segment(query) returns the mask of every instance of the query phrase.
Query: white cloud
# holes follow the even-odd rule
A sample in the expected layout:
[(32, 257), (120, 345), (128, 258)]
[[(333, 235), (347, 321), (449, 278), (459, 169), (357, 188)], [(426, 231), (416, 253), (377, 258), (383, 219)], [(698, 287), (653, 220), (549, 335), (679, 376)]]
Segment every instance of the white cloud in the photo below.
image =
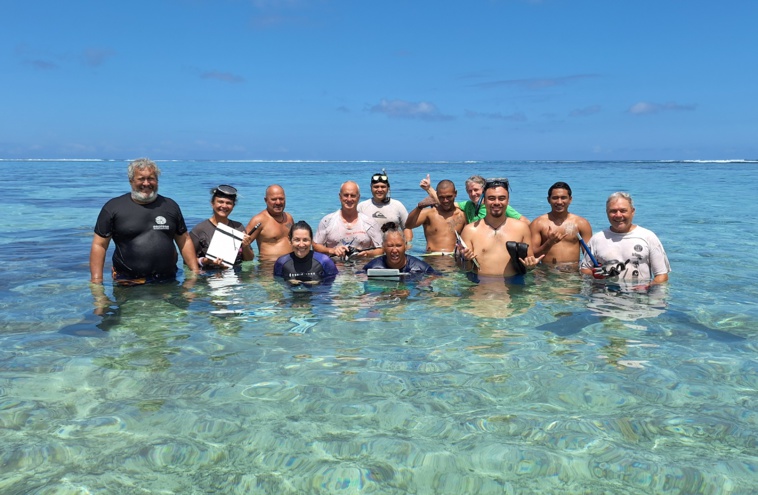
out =
[(392, 118), (398, 118), (415, 119), (431, 121), (439, 121), (452, 120), (456, 117), (441, 114), (435, 105), (429, 102), (412, 102), (401, 100), (392, 100), (382, 99), (379, 103), (373, 106), (368, 110), (372, 113), (382, 113)]
[(689, 105), (678, 104), (674, 102), (670, 102), (661, 104), (643, 101), (634, 104), (628, 109), (628, 113), (635, 115), (653, 114), (668, 111), (695, 111), (696, 105), (687, 104)]

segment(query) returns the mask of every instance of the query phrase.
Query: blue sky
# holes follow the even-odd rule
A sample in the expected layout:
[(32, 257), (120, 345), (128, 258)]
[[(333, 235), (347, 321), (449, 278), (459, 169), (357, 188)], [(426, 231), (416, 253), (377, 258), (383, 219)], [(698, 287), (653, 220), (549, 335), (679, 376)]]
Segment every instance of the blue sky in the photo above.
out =
[(615, 2), (606, 0), (374, 1), (348, 0), (285, 0), (19, 1), (5, 0), (0, 21), (0, 158), (106, 158), (316, 160), (495, 160), (758, 159), (758, 93), (755, 30), (758, 2), (681, 0)]

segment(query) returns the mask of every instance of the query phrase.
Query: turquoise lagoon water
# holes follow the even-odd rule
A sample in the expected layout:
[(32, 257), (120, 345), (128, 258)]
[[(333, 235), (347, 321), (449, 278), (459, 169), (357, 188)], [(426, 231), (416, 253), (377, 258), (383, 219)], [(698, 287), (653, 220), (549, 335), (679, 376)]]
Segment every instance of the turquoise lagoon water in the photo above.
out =
[[(755, 199), (756, 162), (561, 162), (373, 163), (162, 162), (161, 193), (179, 201), (190, 227), (210, 215), (208, 188), (221, 182), (236, 185), (243, 194), (232, 217), (244, 222), (263, 207), (264, 186), (275, 182), (285, 185), (290, 213), (315, 225), (323, 215), (338, 208), (337, 191), (342, 180), (357, 179), (366, 190), (371, 173), (387, 168), (394, 196), (410, 207), (425, 196), (417, 184), (424, 175), (454, 180), (465, 199), (463, 183), (468, 175), (508, 176), (513, 183), (512, 204), (531, 219), (547, 211), (546, 192), (550, 184), (563, 179), (575, 189), (572, 211), (589, 219), (596, 231), (606, 226), (603, 201), (614, 190), (630, 190), (637, 204), (636, 222), (658, 233), (674, 268), (668, 287), (646, 294), (603, 291), (577, 275), (538, 269), (523, 286), (473, 285), (444, 258), (431, 260), (446, 275), (425, 285), (369, 284), (353, 265), (344, 266), (334, 286), (298, 294), (271, 279), (269, 265), (251, 262), (237, 274), (125, 289), (106, 283), (104, 294), (93, 293), (88, 282), (88, 255), (94, 221), (104, 201), (128, 190), (124, 161), (3, 161), (2, 220), (0, 227), (0, 494), (165, 493), (413, 493), (424, 494), (501, 493), (748, 494), (758, 489), (758, 331)], [(423, 252), (423, 235), (418, 231), (413, 253)], [(106, 309), (104, 317), (92, 314), (97, 305)]]

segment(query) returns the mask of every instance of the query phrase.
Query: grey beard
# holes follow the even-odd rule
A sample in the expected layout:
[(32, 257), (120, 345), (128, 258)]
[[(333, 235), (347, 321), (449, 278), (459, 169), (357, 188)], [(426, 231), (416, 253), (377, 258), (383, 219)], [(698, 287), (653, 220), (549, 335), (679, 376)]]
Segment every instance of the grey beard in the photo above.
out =
[(147, 204), (151, 203), (157, 199), (158, 194), (157, 190), (152, 191), (151, 193), (147, 194), (132, 190), (131, 195), (132, 199), (139, 203), (143, 204)]

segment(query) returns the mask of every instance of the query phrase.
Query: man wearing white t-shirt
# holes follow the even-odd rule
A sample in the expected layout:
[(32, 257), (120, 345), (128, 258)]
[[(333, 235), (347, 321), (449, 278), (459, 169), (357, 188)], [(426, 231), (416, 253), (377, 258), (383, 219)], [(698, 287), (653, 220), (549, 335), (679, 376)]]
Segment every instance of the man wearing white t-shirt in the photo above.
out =
[(314, 250), (331, 256), (348, 257), (354, 250), (358, 250), (357, 255), (361, 257), (374, 257), (383, 253), (381, 229), (370, 217), (358, 212), (357, 207), (360, 197), (360, 190), (358, 184), (352, 181), (347, 181), (341, 185), (339, 196), (341, 204), (340, 209), (325, 216), (320, 222), (316, 233), (313, 239)]
[(606, 211), (610, 227), (592, 236), (588, 246), (597, 264), (595, 264), (589, 254), (585, 254), (581, 266), (582, 273), (591, 275), (597, 279), (608, 279), (634, 283), (648, 283), (657, 284), (667, 282), (670, 265), (664, 249), (658, 237), (651, 231), (633, 223), (635, 210), (631, 196), (623, 191), (611, 194), (606, 202)]

